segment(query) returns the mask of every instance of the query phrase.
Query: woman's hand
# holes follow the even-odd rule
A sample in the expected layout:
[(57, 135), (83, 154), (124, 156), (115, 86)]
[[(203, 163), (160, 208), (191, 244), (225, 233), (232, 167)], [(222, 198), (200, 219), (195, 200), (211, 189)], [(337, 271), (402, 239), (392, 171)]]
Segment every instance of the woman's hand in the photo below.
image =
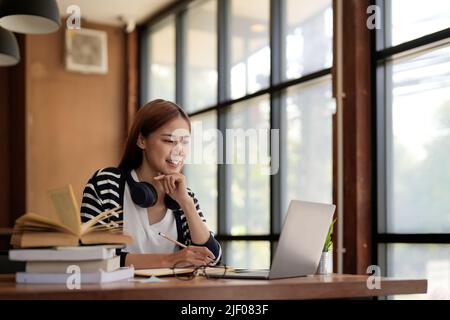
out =
[(186, 182), (185, 176), (180, 173), (173, 173), (175, 174), (161, 175), (154, 178), (154, 180), (158, 181), (161, 185), (166, 193), (178, 203), (182, 205), (192, 200), (187, 191)]
[(215, 258), (209, 249), (205, 247), (195, 246), (188, 246), (183, 249), (172, 254), (171, 261), (173, 265), (177, 264), (177, 266), (183, 266), (178, 264), (181, 262), (186, 262), (186, 265), (201, 266), (205, 265), (209, 265), (210, 263), (214, 262)]

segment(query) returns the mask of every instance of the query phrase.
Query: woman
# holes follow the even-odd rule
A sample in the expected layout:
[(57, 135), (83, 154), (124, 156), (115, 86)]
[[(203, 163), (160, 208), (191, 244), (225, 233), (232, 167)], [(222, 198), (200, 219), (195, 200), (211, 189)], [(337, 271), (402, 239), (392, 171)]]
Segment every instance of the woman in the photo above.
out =
[[(159, 99), (148, 103), (137, 112), (126, 146), (123, 156), (118, 168), (105, 168), (97, 171), (88, 182), (84, 190), (81, 214), (83, 222), (102, 212), (121, 206), (124, 212), (112, 220), (123, 220), (124, 233), (133, 236), (134, 243), (119, 251), (122, 266), (134, 265), (135, 268), (155, 268), (170, 267), (181, 261), (196, 265), (216, 264), (222, 258), (220, 245), (209, 230), (194, 194), (186, 186), (186, 178), (180, 173), (183, 166), (191, 127), (189, 118), (181, 108), (174, 103)], [(153, 205), (143, 205), (138, 203), (134, 185), (139, 182), (146, 182), (153, 186), (158, 198)], [(159, 235), (159, 231), (187, 246), (183, 249)]]

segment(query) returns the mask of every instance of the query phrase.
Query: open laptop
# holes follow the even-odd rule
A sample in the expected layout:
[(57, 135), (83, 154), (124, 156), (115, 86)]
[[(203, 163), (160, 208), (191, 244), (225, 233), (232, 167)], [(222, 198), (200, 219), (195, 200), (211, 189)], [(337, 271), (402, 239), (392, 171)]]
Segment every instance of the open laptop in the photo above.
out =
[(289, 205), (288, 211), (280, 236), (277, 248), (272, 263), (270, 270), (259, 270), (259, 271), (247, 269), (227, 271), (224, 278), (235, 279), (277, 279), (304, 276), (315, 274), (319, 263), (322, 251), (328, 230), (332, 220), (335, 209), (335, 205), (308, 202), (292, 200)]

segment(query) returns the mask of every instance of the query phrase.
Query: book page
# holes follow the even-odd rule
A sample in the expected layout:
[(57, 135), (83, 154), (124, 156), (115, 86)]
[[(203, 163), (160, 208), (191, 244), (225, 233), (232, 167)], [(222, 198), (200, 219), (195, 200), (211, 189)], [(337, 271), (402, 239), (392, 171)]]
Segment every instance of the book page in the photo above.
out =
[(27, 232), (29, 233), (14, 234), (11, 240), (11, 244), (12, 244), (14, 248), (35, 248), (42, 247), (65, 246), (78, 246), (78, 237), (70, 234), (57, 232)]
[(133, 244), (133, 238), (120, 232), (100, 231), (93, 231), (82, 235), (81, 238), (81, 242), (86, 245), (95, 244)]
[(18, 218), (16, 221), (14, 229), (16, 231), (22, 232), (29, 229), (33, 227), (37, 229), (41, 229), (41, 231), (47, 230), (51, 230), (69, 233), (74, 234), (72, 230), (63, 225), (59, 221), (51, 220), (50, 218), (43, 216), (30, 212), (29, 212), (24, 215)]
[(75, 197), (72, 186), (69, 185), (64, 187), (48, 191), (50, 198), (58, 216), (62, 224), (72, 230), (75, 234), (80, 235), (81, 231), (81, 218), (80, 214)]

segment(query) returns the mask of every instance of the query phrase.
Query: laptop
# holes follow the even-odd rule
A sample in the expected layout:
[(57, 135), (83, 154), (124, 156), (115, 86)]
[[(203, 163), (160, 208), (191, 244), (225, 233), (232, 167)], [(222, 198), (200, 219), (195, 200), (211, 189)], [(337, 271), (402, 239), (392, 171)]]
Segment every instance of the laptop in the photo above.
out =
[(283, 226), (270, 270), (237, 269), (233, 271), (227, 271), (223, 278), (234, 279), (278, 279), (305, 276), (315, 274), (318, 266), (328, 230), (331, 223), (335, 209), (335, 205), (292, 200), (289, 205), (288, 211)]

